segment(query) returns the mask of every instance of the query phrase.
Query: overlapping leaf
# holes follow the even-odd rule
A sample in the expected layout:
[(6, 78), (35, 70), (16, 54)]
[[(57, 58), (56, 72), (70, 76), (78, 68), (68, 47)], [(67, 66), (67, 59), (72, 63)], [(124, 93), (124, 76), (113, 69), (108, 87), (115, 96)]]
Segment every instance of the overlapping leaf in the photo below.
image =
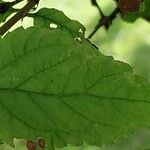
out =
[(83, 25), (76, 21), (74, 21), (65, 16), (62, 12), (55, 9), (41, 8), (43, 9), (39, 10), (35, 15), (34, 13), (34, 25), (37, 26), (45, 27), (49, 28), (50, 26), (50, 24), (56, 24), (58, 28), (65, 29), (69, 31), (70, 31), (71, 34), (76, 37), (76, 36), (83, 37), (85, 32), (85, 27)]
[[(36, 139), (41, 136), (46, 140), (49, 150), (55, 147), (64, 146), (68, 143), (75, 145), (80, 145), (85, 142), (92, 145), (100, 146), (104, 144), (117, 141), (142, 128), (150, 127), (150, 86), (147, 81), (133, 74), (130, 66), (124, 63), (115, 60), (111, 57), (103, 56), (96, 48), (83, 38), (80, 42), (72, 35), (72, 31), (74, 31), (74, 25), (64, 30), (63, 22), (56, 24), (63, 27), (54, 29), (42, 27), (32, 27), (27, 29), (19, 28), (11, 33), (7, 34), (0, 42), (0, 130), (0, 139), (3, 141), (9, 141), (14, 138)], [(78, 35), (78, 32), (73, 35)]]
[[(15, 12), (15, 9), (7, 7), (7, 5), (5, 6), (2, 5), (5, 4), (5, 2), (1, 0), (0, 0), (0, 9), (2, 9), (2, 10), (0, 10), (1, 13), (0, 13), (0, 23), (2, 23), (5, 22), (6, 20), (11, 14)], [(4, 10), (3, 10), (4, 9)], [(7, 10), (8, 9), (8, 10)]]

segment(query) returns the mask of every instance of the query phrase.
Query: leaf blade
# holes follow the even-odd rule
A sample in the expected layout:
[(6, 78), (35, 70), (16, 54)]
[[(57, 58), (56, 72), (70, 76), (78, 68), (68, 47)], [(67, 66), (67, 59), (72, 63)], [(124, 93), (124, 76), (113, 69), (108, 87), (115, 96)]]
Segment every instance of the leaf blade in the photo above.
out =
[(58, 147), (64, 146), (68, 143), (76, 145), (80, 145), (84, 142), (89, 144), (98, 146), (119, 140), (141, 128), (149, 127), (150, 120), (149, 119), (150, 88), (149, 83), (140, 77), (132, 74), (132, 68), (126, 64), (115, 60), (111, 57), (104, 56), (87, 41), (83, 37), (81, 43), (75, 40), (70, 32), (66, 30), (46, 28), (32, 27), (27, 29), (19, 28), (11, 33), (7, 34), (5, 38), (1, 40), (0, 45), (1, 48), (0, 53), (0, 118), (2, 118), (0, 125), (2, 131), (0, 138), (3, 142), (15, 138), (31, 138), (35, 139), (40, 136), (44, 137), (52, 150), (53, 144)]

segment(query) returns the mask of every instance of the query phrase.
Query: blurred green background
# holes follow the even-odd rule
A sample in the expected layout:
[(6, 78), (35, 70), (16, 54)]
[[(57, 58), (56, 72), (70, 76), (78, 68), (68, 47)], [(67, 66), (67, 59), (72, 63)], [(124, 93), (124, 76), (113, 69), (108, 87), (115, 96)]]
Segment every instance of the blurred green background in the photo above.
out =
[[(104, 27), (100, 28), (97, 33), (93, 36), (91, 40), (99, 49), (104, 55), (112, 55), (116, 59), (130, 64), (134, 69), (134, 73), (141, 75), (147, 78), (150, 82), (150, 23), (145, 20), (141, 18), (138, 19), (133, 23), (126, 22), (118, 15), (111, 26), (107, 32)], [(87, 28), (86, 35), (87, 36), (92, 32), (99, 19), (99, 14), (97, 9), (91, 5), (90, 0), (63, 0), (59, 1), (53, 0), (40, 0), (39, 8), (43, 7), (56, 8), (63, 11), (66, 15), (72, 19), (78, 20), (80, 22)], [(150, 130), (141, 131), (122, 142), (114, 145), (103, 146), (100, 148), (92, 146), (85, 145), (77, 148), (70, 146), (62, 149), (65, 150), (150, 150)], [(105, 15), (109, 15), (113, 10), (116, 6), (113, 0), (97, 0), (102, 10)], [(15, 149), (5, 144), (0, 146), (0, 150), (26, 150), (25, 141), (21, 140), (15, 140)], [(25, 18), (23, 23), (19, 22), (15, 27), (16, 28), (22, 24), (26, 27), (32, 24), (32, 19)]]

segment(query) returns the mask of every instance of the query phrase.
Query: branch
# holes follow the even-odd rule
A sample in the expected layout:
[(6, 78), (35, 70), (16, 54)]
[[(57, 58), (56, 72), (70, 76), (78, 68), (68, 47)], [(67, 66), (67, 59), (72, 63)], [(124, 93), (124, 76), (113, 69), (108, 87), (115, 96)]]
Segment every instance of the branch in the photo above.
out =
[(3, 14), (10, 10), (13, 6), (23, 1), (24, 0), (14, 0), (16, 1), (8, 2), (4, 2), (0, 3), (0, 14)]
[(104, 16), (103, 11), (102, 13), (101, 9), (98, 4), (96, 0), (91, 0), (92, 5), (96, 7), (98, 10), (101, 17)]
[(28, 3), (21, 9), (11, 18), (3, 25), (0, 27), (0, 35), (2, 36), (16, 23), (21, 19), (23, 19), (21, 18), (25, 16), (23, 15), (26, 15), (37, 3), (38, 5), (39, 0), (28, 0)]
[(112, 22), (115, 18), (116, 16), (120, 11), (121, 10), (117, 7), (109, 16), (102, 15), (102, 16), (99, 21), (97, 25), (95, 27), (93, 31), (88, 37), (90, 40), (96, 32), (103, 26), (107, 29), (109, 28), (112, 23)]
[[(105, 16), (101, 10), (96, 0), (91, 0), (92, 5), (96, 7), (97, 7), (98, 10), (100, 14), (101, 18), (100, 18), (98, 23), (95, 27), (93, 31), (88, 37), (90, 40), (96, 32), (103, 26), (107, 29), (106, 30), (109, 28), (112, 23), (112, 22), (115, 18), (117, 14), (122, 12), (119, 6), (117, 6), (117, 7), (109, 16)], [(150, 16), (146, 17), (142, 17), (148, 21), (150, 21)], [(121, 1), (117, 0), (117, 3)], [(141, 0), (142, 3), (143, 0)], [(118, 3), (117, 5), (119, 5)]]

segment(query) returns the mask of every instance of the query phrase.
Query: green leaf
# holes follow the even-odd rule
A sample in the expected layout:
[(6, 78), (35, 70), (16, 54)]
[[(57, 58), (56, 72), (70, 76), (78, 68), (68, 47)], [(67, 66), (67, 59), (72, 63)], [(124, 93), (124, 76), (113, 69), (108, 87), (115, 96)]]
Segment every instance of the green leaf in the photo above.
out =
[(0, 42), (0, 130), (0, 139), (5, 142), (9, 142), (15, 138), (36, 139), (42, 136), (46, 141), (48, 149), (54, 149), (54, 146), (58, 147), (62, 147), (68, 144), (81, 145), (85, 142), (92, 145), (99, 145), (117, 142), (130, 134), (134, 133), (142, 128), (146, 128), (150, 127), (150, 84), (144, 79), (132, 73), (132, 69), (129, 65), (119, 61), (115, 61), (113, 57), (103, 56), (90, 42), (83, 38), (80, 42), (72, 36), (71, 28), (64, 30), (60, 28), (55, 29), (42, 27), (31, 27), (27, 29), (19, 28), (12, 32), (7, 34)]
[(0, 145), (3, 144), (2, 140), (0, 138)]
[(0, 14), (0, 23), (1, 23), (5, 22), (8, 17), (13, 13), (16, 11), (13, 9), (10, 10), (3, 14)]
[(42, 8), (42, 9), (37, 12), (37, 13), (33, 15), (34, 17), (34, 24), (35, 26), (39, 26), (49, 28), (50, 26), (50, 24), (56, 24), (57, 26), (57, 28), (61, 28), (63, 31), (64, 29), (70, 31), (71, 34), (75, 37), (83, 37), (85, 33), (85, 27), (83, 25), (76, 21), (74, 21), (70, 19), (63, 14), (64, 13), (55, 9)]

